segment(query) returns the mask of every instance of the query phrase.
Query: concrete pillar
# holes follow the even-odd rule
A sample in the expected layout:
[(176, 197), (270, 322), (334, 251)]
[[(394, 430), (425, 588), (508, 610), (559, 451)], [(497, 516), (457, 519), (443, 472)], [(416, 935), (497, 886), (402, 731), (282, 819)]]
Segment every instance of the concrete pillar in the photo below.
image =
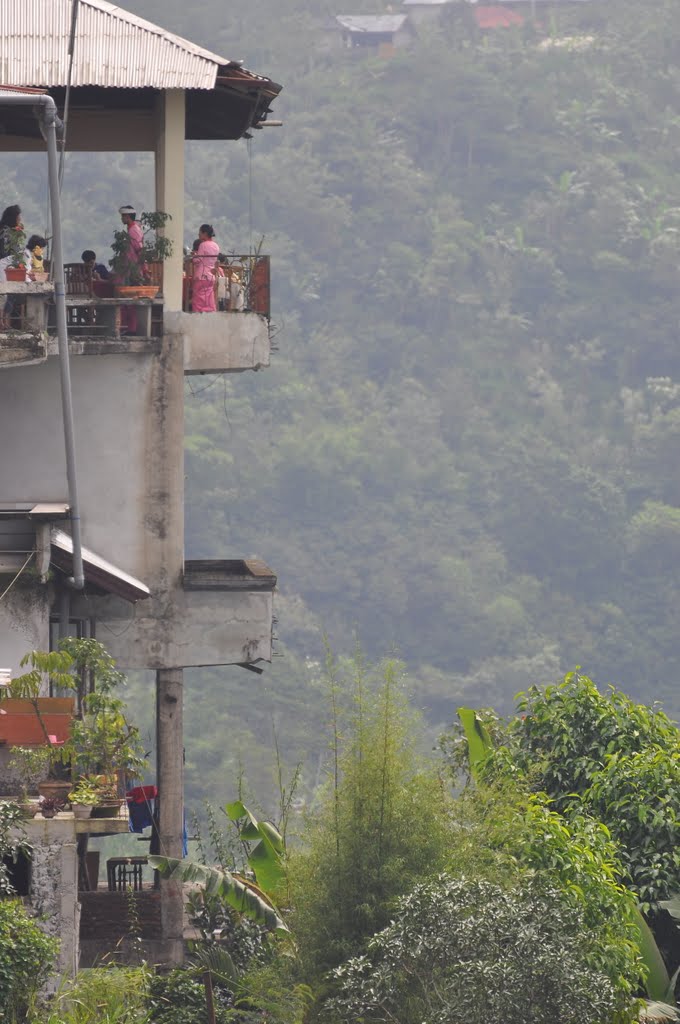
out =
[[(157, 780), (160, 796), (160, 810), (158, 824), (160, 855), (176, 858), (182, 858), (183, 814), (183, 669), (178, 669), (157, 670), (156, 690), (157, 696)], [(181, 963), (183, 956), (183, 894), (181, 882), (161, 881), (161, 930), (166, 959), (171, 963)]]
[(156, 209), (169, 213), (172, 218), (165, 231), (166, 236), (173, 241), (174, 255), (164, 263), (163, 292), (165, 309), (178, 312), (182, 307), (182, 252), (184, 241), (184, 156), (185, 134), (185, 91), (178, 88), (164, 91), (159, 98), (157, 113), (157, 128), (155, 161), (156, 183)]

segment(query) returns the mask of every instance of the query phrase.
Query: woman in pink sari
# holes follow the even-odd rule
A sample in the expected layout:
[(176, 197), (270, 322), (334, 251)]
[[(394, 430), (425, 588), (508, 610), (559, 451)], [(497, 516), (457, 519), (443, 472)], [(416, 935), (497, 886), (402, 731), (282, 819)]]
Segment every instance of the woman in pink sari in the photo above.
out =
[(219, 253), (219, 246), (214, 240), (214, 230), (210, 224), (202, 224), (199, 230), (199, 246), (193, 257), (192, 312), (216, 312), (215, 286), (217, 261)]

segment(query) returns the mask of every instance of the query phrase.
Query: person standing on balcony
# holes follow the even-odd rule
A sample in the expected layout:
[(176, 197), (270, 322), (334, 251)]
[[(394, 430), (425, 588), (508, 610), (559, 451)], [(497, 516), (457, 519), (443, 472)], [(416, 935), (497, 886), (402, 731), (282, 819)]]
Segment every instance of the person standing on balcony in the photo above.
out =
[[(21, 209), (19, 205), (12, 205), (4, 210), (0, 219), (0, 281), (5, 281), (7, 268), (16, 264), (18, 257), (16, 246), (20, 241), (24, 226), (21, 217)], [(20, 307), (18, 295), (7, 295), (0, 318), (0, 329), (6, 329), (12, 326), (21, 326), (17, 323), (12, 324), (12, 317), (16, 321)], [(28, 266), (28, 262), (24, 255), (24, 263)]]
[(215, 289), (217, 262), (219, 254), (219, 246), (214, 240), (215, 233), (211, 224), (203, 224), (199, 229), (199, 246), (193, 257), (192, 312), (215, 312), (217, 308), (216, 304)]
[[(118, 283), (126, 283), (142, 277), (143, 271), (143, 249), (144, 241), (142, 228), (136, 220), (136, 210), (130, 205), (124, 205), (119, 208), (122, 223), (127, 229), (128, 234), (127, 271), (122, 275), (123, 279)], [(128, 334), (135, 334), (137, 329), (137, 313), (134, 307), (123, 306), (121, 310), (121, 331)]]

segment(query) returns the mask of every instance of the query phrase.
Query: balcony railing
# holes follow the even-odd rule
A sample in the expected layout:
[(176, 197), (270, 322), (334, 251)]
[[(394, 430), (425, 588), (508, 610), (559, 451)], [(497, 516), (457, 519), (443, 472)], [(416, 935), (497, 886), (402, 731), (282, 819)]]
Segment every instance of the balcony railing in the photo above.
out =
[[(70, 338), (117, 338), (124, 335), (143, 338), (161, 337), (163, 333), (162, 263), (148, 266), (148, 286), (156, 288), (156, 294), (138, 297), (116, 296), (113, 280), (94, 280), (82, 263), (65, 265), (65, 282), (67, 325)], [(270, 319), (270, 257), (260, 255), (229, 255), (220, 259), (216, 268), (214, 284), (216, 310), (229, 313), (256, 313)], [(0, 312), (9, 299), (9, 305), (0, 322), (0, 335), (31, 336), (56, 333), (56, 320), (52, 282), (0, 282)], [(193, 260), (187, 258), (184, 265), (183, 310), (191, 313)]]
[[(231, 255), (221, 256), (216, 267), (214, 287), (215, 291), (216, 309), (227, 312), (255, 312), (270, 318), (270, 257), (266, 255)], [(184, 264), (184, 283), (183, 308), (185, 312), (191, 312), (191, 302), (193, 267), (192, 257), (186, 257)]]

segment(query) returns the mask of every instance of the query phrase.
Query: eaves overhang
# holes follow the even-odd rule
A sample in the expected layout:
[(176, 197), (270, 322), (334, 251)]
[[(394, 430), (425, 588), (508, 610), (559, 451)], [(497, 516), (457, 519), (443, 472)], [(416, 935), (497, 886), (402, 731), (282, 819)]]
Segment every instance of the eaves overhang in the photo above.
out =
[[(83, 546), (82, 551), (84, 575), (86, 582), (109, 594), (113, 594), (133, 603), (151, 597), (151, 592), (145, 584), (90, 550)], [(71, 536), (56, 527), (51, 530), (51, 563), (58, 568), (70, 575), (73, 570), (73, 542)]]

